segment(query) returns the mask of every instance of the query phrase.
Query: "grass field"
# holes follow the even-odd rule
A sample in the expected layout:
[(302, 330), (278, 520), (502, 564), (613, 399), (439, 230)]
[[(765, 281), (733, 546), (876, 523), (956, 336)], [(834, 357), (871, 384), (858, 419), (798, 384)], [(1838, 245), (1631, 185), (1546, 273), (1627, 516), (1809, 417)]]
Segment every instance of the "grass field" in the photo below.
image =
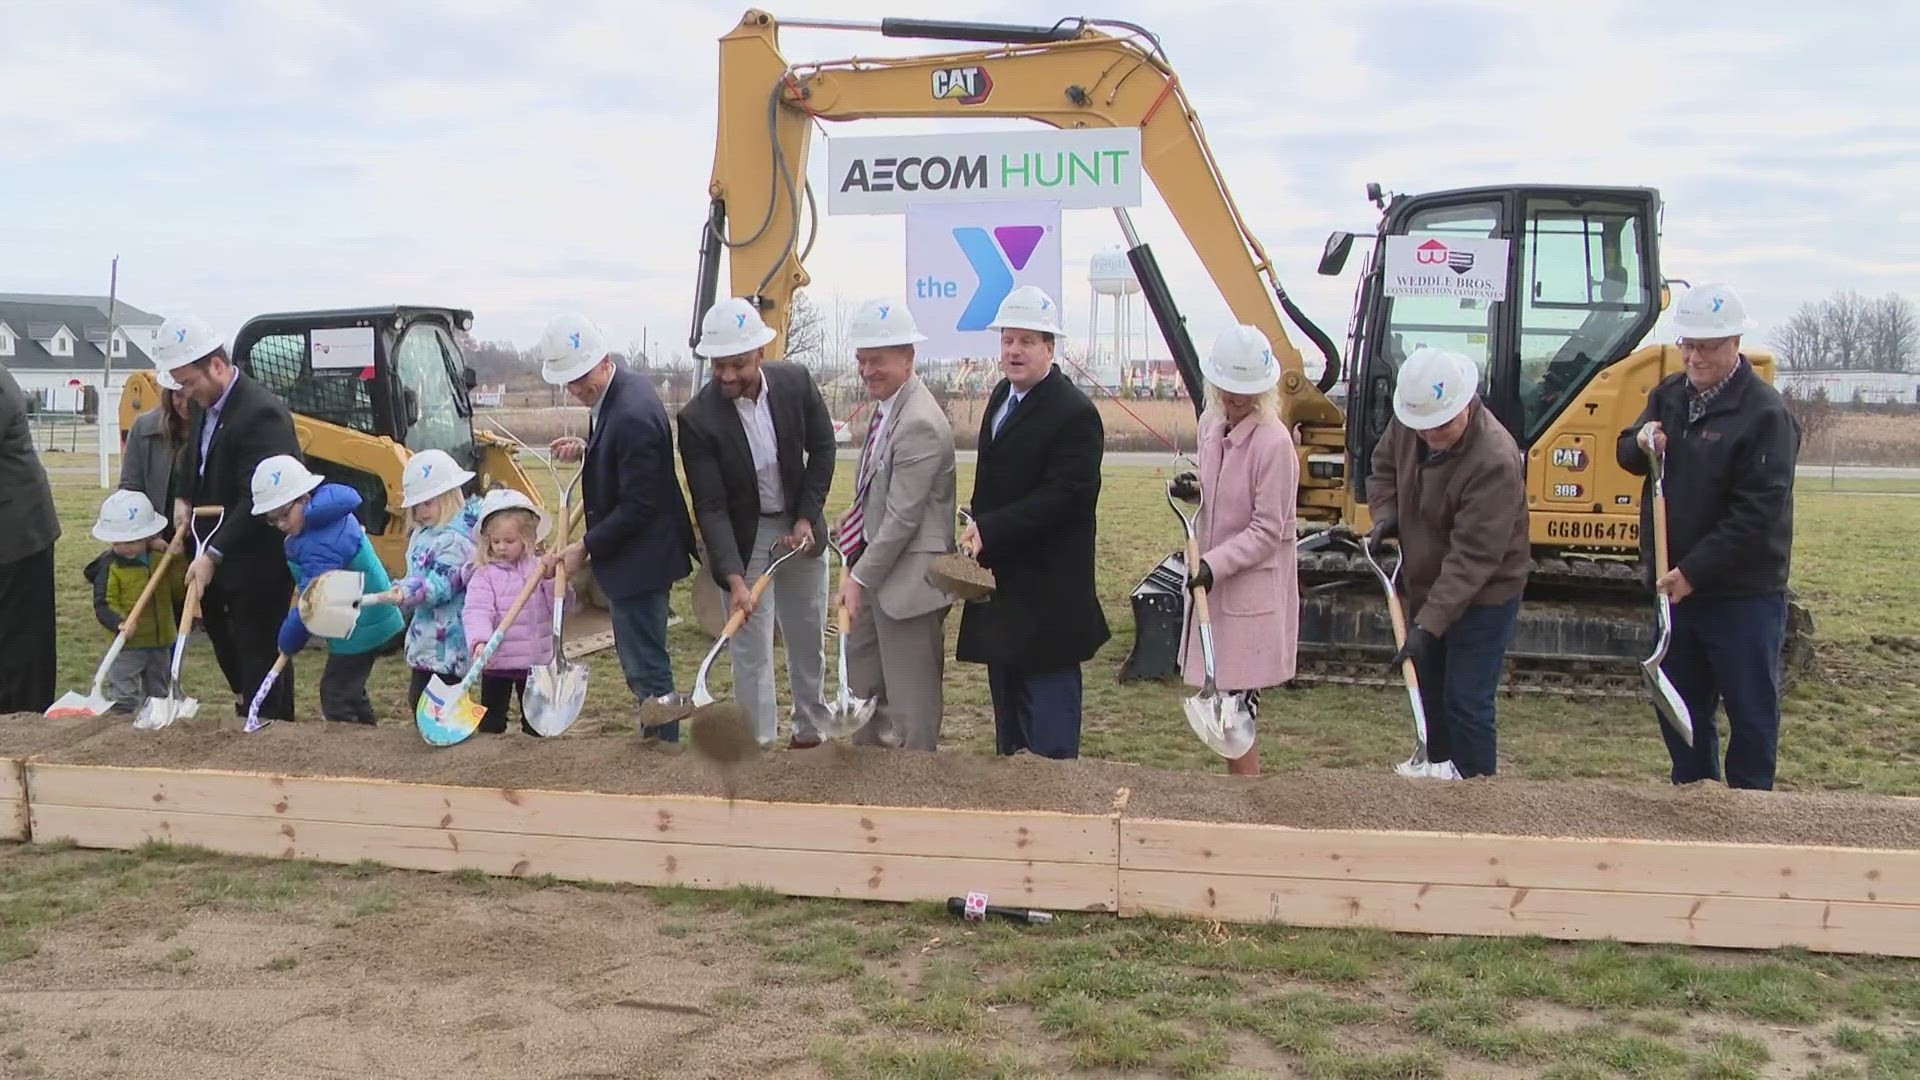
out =
[[(1088, 1075), (1390, 1077), (1894, 1077), (1920, 1075), (1920, 963), (1395, 935), (1067, 916), (1049, 927), (964, 926), (935, 909), (785, 900), (762, 893), (619, 889), (229, 859), (170, 848), (117, 853), (0, 846), (0, 1076), (412, 1074), (937, 1077)], [(1783, 734), (1780, 786), (1920, 795), (1920, 587), (1905, 558), (1920, 500), (1801, 488), (1794, 582), (1818, 622), (1820, 672), (1789, 698)], [(1178, 687), (1117, 683), (1114, 676), (1132, 643), (1127, 591), (1179, 538), (1156, 469), (1113, 469), (1103, 492), (1100, 588), (1116, 637), (1087, 668), (1086, 755), (1179, 768), (1220, 769), (1180, 721)], [(1500, 702), (1501, 770), (1509, 775), (1663, 781), (1665, 756), (1647, 707), (1516, 697)], [(1403, 702), (1387, 691), (1320, 688), (1270, 694), (1261, 745), (1268, 773), (1322, 766), (1383, 770), (1411, 747)], [(86, 534), (99, 493), (87, 480), (60, 475), (58, 497), (67, 533), (59, 548), (62, 687), (84, 689), (106, 640), (93, 623), (79, 568), (97, 547)], [(951, 665), (943, 752), (990, 753), (991, 724), (982, 672)], [(628, 710), (611, 653), (594, 656), (592, 709), (619, 718)], [(374, 697), (388, 722), (406, 723), (400, 663), (376, 671)], [(207, 647), (195, 646), (188, 687), (216, 708), (226, 697)], [(674, 631), (676, 670), (686, 682), (707, 643), (690, 618)], [(300, 714), (315, 715), (314, 663), (300, 665)], [(835, 510), (846, 500), (852, 466), (843, 463)]]

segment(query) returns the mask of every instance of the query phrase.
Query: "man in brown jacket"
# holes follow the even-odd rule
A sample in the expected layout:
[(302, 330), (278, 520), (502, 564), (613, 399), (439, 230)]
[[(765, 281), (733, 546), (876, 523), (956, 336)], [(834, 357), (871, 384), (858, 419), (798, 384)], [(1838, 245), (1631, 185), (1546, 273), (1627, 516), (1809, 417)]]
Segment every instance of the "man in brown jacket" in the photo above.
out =
[(1391, 670), (1410, 658), (1414, 662), (1429, 730), (1429, 758), (1437, 765), (1451, 761), (1462, 778), (1496, 772), (1495, 701), (1505, 654), (1514, 633), (1530, 557), (1523, 460), (1514, 440), (1477, 397), (1478, 372), (1472, 361), (1456, 353), (1424, 347), (1416, 349), (1401, 368), (1394, 397), (1395, 416), (1372, 456), (1368, 504), (1375, 523), (1367, 542), (1377, 551), (1385, 539), (1398, 536), (1411, 621), (1404, 645), (1392, 659)]

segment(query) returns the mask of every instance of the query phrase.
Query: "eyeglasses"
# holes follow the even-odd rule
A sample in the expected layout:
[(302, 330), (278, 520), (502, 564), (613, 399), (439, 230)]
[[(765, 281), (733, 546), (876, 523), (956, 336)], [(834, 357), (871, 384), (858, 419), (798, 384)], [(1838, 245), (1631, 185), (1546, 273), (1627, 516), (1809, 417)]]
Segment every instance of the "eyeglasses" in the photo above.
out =
[(294, 502), (267, 512), (265, 516), (270, 524), (277, 526), (287, 521), (299, 504), (298, 499)]
[(1710, 339), (1680, 339), (1677, 343), (1677, 347), (1683, 352), (1712, 352), (1720, 350), (1735, 340), (1733, 336)]

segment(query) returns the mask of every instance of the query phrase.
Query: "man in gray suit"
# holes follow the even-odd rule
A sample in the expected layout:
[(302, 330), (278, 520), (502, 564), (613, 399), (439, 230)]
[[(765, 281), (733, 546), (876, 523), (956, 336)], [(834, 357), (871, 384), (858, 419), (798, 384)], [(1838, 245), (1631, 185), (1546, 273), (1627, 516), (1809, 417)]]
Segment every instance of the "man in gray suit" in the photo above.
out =
[(914, 372), (915, 343), (925, 341), (903, 301), (875, 300), (863, 305), (848, 327), (861, 377), (874, 403), (858, 468), (853, 505), (835, 529), (836, 542), (851, 564), (841, 583), (840, 598), (850, 620), (847, 642), (850, 690), (858, 696), (877, 699), (875, 716), (852, 737), (855, 743), (935, 751), (943, 715), (944, 621), (952, 601), (926, 579), (929, 563), (936, 556), (954, 550), (956, 499), (954, 443), (949, 422), (940, 404)]
[(24, 394), (9, 370), (0, 365), (0, 518), (7, 526), (0, 529), (0, 609), (7, 617), (0, 620), (0, 715), (18, 712), (44, 712), (55, 700), (57, 665), (54, 572), (54, 545), (61, 533), (48, 478), (33, 444)]

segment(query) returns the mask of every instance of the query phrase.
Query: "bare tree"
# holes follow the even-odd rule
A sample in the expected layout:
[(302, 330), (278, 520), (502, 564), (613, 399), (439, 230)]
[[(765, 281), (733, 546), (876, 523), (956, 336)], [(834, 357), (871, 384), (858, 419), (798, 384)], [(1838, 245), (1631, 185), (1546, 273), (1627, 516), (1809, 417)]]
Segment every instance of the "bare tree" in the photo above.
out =
[(1817, 305), (1805, 304), (1788, 322), (1773, 334), (1770, 343), (1780, 358), (1783, 367), (1804, 370), (1819, 370), (1830, 366), (1824, 325)]
[(823, 314), (805, 290), (793, 293), (789, 314), (784, 359), (816, 369), (822, 361), (825, 329)]
[(1849, 371), (1865, 369), (1870, 355), (1866, 335), (1868, 303), (1858, 292), (1847, 291), (1836, 293), (1821, 305), (1821, 314), (1823, 333), (1828, 343), (1833, 367)]
[(1873, 371), (1902, 372), (1909, 370), (1915, 357), (1916, 346), (1920, 344), (1920, 324), (1912, 304), (1898, 293), (1891, 293), (1868, 304), (1865, 322), (1868, 348)]

